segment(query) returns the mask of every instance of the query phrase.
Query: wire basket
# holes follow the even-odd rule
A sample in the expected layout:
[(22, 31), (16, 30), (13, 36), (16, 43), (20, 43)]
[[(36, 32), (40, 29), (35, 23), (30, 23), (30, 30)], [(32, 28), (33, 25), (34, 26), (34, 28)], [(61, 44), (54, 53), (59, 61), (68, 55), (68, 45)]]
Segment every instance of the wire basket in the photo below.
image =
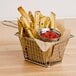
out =
[[(54, 44), (49, 46), (49, 48), (45, 51), (44, 51), (40, 48), (38, 43), (36, 42), (37, 41), (28, 37), (24, 36), (25, 33), (22, 34), (22, 37), (19, 33), (18, 36), (23, 50), (23, 53), (25, 60), (29, 61), (33, 63), (41, 65), (47, 67), (50, 65), (52, 65), (52, 63), (56, 63), (62, 61), (65, 49), (67, 44), (69, 40), (72, 36), (70, 33), (71, 32), (69, 32), (64, 29), (63, 28), (64, 27), (58, 26), (61, 30), (61, 28), (63, 29), (60, 31), (64, 32), (64, 33), (60, 40), (55, 42), (54, 43)], [(42, 44), (40, 41), (40, 46), (42, 46)], [(48, 47), (48, 44), (47, 45)]]
[(37, 45), (36, 41), (28, 37), (23, 37), (19, 36), (19, 40), (20, 40), (23, 51), (23, 53), (25, 60), (32, 62), (36, 64), (37, 64), (47, 67), (53, 63), (56, 63), (62, 61), (65, 49), (67, 44), (69, 40), (72, 36), (70, 34), (70, 36), (62, 40), (57, 42), (49, 47), (49, 49), (45, 51), (42, 51), (38, 44)]

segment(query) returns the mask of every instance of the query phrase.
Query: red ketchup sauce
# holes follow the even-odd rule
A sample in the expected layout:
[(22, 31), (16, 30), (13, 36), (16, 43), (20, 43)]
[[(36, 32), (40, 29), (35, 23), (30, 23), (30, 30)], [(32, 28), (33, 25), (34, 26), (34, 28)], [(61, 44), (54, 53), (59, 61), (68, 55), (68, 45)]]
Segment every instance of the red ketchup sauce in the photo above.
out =
[(57, 33), (52, 31), (46, 31), (45, 33), (41, 33), (41, 35), (42, 37), (50, 40), (51, 39), (59, 38), (61, 36)]

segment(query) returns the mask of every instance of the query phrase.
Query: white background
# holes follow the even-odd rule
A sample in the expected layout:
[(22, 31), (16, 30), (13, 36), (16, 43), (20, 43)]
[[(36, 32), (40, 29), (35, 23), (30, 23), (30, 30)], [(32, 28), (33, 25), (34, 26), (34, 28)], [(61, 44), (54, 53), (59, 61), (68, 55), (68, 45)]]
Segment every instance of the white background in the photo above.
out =
[(11, 19), (17, 19), (20, 14), (18, 13), (17, 8), (19, 6), (23, 6), (26, 10), (27, 11), (31, 10), (33, 12), (37, 10), (43, 11), (41, 12), (44, 13), (46, 15), (50, 15), (50, 11), (54, 11), (57, 15), (57, 18), (63, 18), (61, 19), (66, 18), (76, 18), (76, 0), (0, 0), (0, 20), (9, 19), (13, 20)]

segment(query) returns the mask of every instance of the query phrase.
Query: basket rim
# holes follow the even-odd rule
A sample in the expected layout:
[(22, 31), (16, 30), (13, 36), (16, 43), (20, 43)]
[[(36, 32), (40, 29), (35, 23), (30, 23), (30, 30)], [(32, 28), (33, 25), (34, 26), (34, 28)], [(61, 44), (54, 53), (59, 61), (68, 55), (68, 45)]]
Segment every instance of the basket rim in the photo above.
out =
[[(45, 42), (50, 43), (60, 43), (66, 40), (74, 37), (74, 35), (70, 34), (69, 37), (65, 38), (62, 40), (60, 40), (55, 42), (51, 42), (45, 41), (47, 42), (44, 41), (39, 39), (33, 38), (35, 39), (28, 37), (26, 36), (22, 38), (26, 38), (30, 40), (35, 41), (34, 39), (47, 43)], [(19, 32), (17, 32), (16, 31), (15, 36), (18, 36), (19, 38)]]

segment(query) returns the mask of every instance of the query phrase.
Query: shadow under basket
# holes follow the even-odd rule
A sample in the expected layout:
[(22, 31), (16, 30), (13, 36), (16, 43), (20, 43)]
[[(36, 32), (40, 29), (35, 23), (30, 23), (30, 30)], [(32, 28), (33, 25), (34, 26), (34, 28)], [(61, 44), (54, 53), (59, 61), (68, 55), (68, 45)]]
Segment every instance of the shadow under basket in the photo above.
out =
[(22, 37), (18, 36), (21, 43), (22, 49), (23, 49), (23, 53), (25, 60), (31, 62), (42, 66), (47, 67), (55, 63), (60, 62), (62, 61), (65, 49), (67, 44), (69, 40), (72, 36), (71, 34), (70, 37), (68, 37), (65, 39), (61, 41), (56, 42), (56, 43), (49, 47), (49, 49), (45, 51), (42, 51), (38, 44), (37, 44), (35, 40), (27, 37)]

